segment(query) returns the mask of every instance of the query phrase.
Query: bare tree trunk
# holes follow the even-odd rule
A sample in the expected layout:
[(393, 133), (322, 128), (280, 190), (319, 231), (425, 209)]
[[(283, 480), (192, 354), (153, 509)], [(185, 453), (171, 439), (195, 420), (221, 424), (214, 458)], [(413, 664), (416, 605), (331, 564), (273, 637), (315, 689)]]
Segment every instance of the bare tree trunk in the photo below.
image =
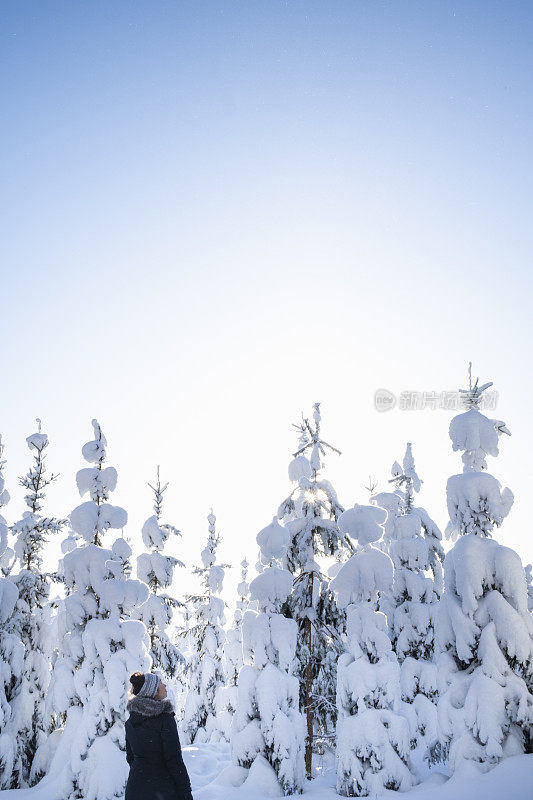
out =
[[(313, 734), (313, 717), (314, 719), (312, 704), (312, 626), (310, 618), (305, 618), (304, 631), (305, 640), (308, 651), (308, 657), (306, 667), (305, 700), (307, 731), (305, 754), (305, 761), (306, 775), (307, 779), (311, 779), (312, 775), (312, 756)], [(310, 579), (310, 595), (312, 595), (313, 579), (312, 573)], [(311, 606), (312, 598), (310, 598), (309, 606)]]

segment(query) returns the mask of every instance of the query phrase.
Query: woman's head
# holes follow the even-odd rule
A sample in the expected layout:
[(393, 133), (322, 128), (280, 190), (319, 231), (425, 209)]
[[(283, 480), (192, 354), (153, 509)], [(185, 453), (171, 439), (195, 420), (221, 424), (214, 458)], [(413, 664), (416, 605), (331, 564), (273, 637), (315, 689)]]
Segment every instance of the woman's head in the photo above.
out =
[(134, 672), (130, 677), (130, 682), (132, 687), (131, 690), (134, 696), (138, 694), (142, 687), (145, 682), (145, 675), (139, 672)]
[(154, 699), (163, 699), (167, 697), (166, 686), (155, 673), (145, 673), (135, 672), (130, 676), (130, 680), (133, 695), (140, 697), (146, 697)]

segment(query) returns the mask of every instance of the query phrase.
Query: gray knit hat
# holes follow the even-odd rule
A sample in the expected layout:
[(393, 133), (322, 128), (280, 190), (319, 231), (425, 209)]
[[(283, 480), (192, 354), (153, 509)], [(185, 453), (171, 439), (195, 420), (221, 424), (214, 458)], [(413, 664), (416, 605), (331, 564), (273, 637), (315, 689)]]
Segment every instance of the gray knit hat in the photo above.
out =
[(136, 696), (139, 697), (155, 698), (157, 693), (160, 681), (159, 676), (154, 673), (145, 673), (144, 676), (145, 680), (141, 688)]

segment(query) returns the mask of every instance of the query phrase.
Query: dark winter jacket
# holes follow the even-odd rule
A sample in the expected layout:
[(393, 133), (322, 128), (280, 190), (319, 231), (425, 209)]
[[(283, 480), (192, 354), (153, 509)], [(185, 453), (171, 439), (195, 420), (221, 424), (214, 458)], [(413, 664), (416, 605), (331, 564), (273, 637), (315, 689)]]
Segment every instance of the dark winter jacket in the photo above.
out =
[(192, 800), (190, 781), (183, 761), (173, 709), (170, 701), (135, 697), (128, 702), (129, 717), (126, 722), (126, 754), (130, 770), (124, 800)]

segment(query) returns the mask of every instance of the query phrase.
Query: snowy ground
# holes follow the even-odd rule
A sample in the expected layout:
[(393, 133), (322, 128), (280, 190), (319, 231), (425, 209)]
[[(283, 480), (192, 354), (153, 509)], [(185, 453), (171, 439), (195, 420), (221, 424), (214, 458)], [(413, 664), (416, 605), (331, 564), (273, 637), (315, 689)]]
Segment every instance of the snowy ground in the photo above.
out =
[[(476, 770), (449, 778), (436, 771), (409, 793), (386, 791), (383, 797), (389, 800), (481, 800), (530, 800), (533, 796), (533, 755), (510, 757), (488, 773), (480, 775)], [(278, 786), (269, 784), (268, 775), (259, 770), (246, 776), (246, 771), (231, 765), (229, 745), (225, 744), (188, 746), (183, 749), (184, 758), (191, 780), (195, 800), (260, 800), (279, 795)], [(326, 764), (318, 764), (318, 777), (307, 784), (304, 794), (305, 800), (337, 800), (334, 770)], [(54, 783), (45, 779), (40, 785), (32, 789), (0, 792), (1, 800), (54, 800)]]
[[(387, 791), (383, 797), (407, 800), (530, 800), (533, 796), (533, 755), (511, 757), (488, 773), (481, 775), (476, 771), (449, 779), (443, 774), (434, 772), (424, 782), (408, 793)], [(230, 765), (229, 744), (191, 746), (184, 748), (184, 757), (190, 776), (195, 800), (258, 800), (273, 796), (270, 786), (263, 781), (263, 774), (252, 776), (242, 785), (244, 772)], [(323, 766), (323, 772), (318, 778), (307, 785), (305, 792), (306, 800), (337, 800), (338, 796), (335, 791), (335, 772)]]

